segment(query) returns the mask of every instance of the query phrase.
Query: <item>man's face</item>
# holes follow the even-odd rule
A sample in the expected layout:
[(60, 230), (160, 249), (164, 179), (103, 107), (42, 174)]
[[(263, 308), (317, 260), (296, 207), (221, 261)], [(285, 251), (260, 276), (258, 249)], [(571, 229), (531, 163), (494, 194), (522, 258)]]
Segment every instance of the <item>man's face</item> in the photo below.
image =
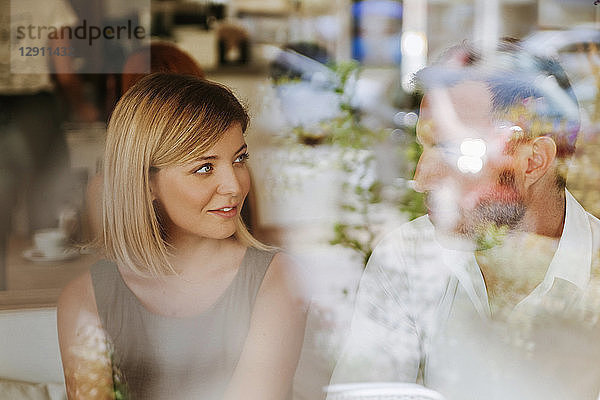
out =
[(434, 89), (423, 98), (417, 130), (417, 138), (423, 146), (423, 152), (418, 162), (415, 174), (415, 189), (426, 194), (426, 203), (430, 219), (439, 232), (478, 240), (492, 228), (502, 227), (515, 228), (523, 217), (526, 209), (524, 201), (522, 175), (518, 173), (523, 167), (516, 158), (506, 152), (506, 144), (512, 133), (511, 127), (495, 123), (491, 117), (491, 94), (484, 84), (476, 82), (464, 82), (450, 88)]

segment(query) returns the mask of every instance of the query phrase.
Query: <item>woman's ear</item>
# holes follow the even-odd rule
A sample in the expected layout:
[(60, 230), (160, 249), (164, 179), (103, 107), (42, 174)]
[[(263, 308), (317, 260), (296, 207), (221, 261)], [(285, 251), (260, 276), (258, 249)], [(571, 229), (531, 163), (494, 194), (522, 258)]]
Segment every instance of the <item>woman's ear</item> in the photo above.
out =
[(552, 138), (543, 136), (534, 139), (530, 146), (531, 150), (527, 157), (527, 168), (525, 172), (525, 183), (527, 187), (532, 185), (545, 175), (552, 165), (556, 157), (557, 149), (556, 144)]
[(157, 199), (157, 184), (156, 182), (157, 178), (156, 173), (157, 175), (157, 171), (151, 169), (149, 175), (149, 188), (152, 202), (156, 201)]

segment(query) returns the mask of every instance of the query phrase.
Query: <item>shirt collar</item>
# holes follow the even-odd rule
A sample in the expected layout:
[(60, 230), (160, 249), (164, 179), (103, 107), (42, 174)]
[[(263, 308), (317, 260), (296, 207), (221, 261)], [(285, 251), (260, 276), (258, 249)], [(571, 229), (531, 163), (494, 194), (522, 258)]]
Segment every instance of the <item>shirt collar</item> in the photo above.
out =
[(544, 280), (534, 292), (539, 291), (543, 294), (547, 293), (551, 288), (556, 277), (576, 285), (580, 290), (584, 290), (590, 278), (590, 273), (592, 257), (592, 235), (591, 228), (587, 212), (583, 208), (571, 194), (565, 189), (566, 205), (565, 221), (558, 247), (550, 264)]
[[(587, 212), (583, 208), (566, 189), (565, 221), (557, 249), (547, 271), (543, 281), (525, 298), (519, 304), (531, 301), (535, 297), (546, 295), (552, 288), (557, 278), (573, 284), (580, 290), (584, 290), (590, 278), (590, 274), (592, 255), (592, 234)], [(483, 277), (472, 252), (452, 250), (442, 247), (442, 252), (445, 263), (454, 274), (469, 297), (480, 315), (490, 315), (489, 305), (487, 299), (487, 294)]]

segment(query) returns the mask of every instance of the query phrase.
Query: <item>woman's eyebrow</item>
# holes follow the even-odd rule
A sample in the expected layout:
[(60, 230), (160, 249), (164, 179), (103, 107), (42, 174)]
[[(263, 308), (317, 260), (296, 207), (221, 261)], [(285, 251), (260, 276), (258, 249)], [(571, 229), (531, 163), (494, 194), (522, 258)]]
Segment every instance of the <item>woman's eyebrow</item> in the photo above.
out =
[(202, 156), (195, 159), (195, 161), (211, 160), (215, 160), (219, 158), (219, 157), (215, 155), (211, 155), (209, 156)]
[[(195, 159), (195, 161), (212, 160), (216, 160), (220, 158), (216, 155), (209, 155), (207, 156), (201, 156)], [(233, 154), (237, 154), (247, 148), (247, 144), (245, 143)]]
[(243, 150), (247, 149), (247, 144), (245, 143), (234, 153), (236, 154), (240, 153)]

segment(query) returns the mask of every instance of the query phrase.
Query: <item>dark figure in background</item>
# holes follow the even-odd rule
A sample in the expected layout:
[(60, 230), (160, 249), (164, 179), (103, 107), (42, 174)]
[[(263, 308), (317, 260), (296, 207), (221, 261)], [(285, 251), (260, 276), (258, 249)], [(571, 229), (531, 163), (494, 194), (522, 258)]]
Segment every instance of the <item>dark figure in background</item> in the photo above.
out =
[(203, 70), (191, 56), (174, 45), (166, 42), (155, 42), (149, 46), (140, 49), (132, 53), (127, 59), (124, 65), (121, 81), (121, 95), (123, 95), (133, 84), (146, 75), (132, 72), (140, 69), (149, 58), (150, 61), (150, 73), (161, 72), (170, 72), (187, 75), (193, 75), (203, 79), (205, 76)]
[[(68, 3), (63, 0), (42, 1), (37, 9), (13, 7), (11, 16), (11, 0), (0, 0), (0, 27), (7, 30), (0, 33), (0, 290), (6, 289), (5, 259), (8, 239), (11, 232), (11, 219), (14, 207), (19, 196), (25, 194), (30, 231), (48, 227), (55, 227), (64, 192), (59, 181), (64, 180), (69, 167), (68, 149), (61, 125), (68, 112), (57, 95), (59, 91), (72, 107), (71, 111), (75, 118), (85, 121), (97, 120), (98, 113), (95, 107), (83, 99), (80, 80), (73, 72), (71, 57), (28, 57), (22, 60), (10, 59), (10, 35), (8, 28), (12, 19), (22, 17), (28, 21), (46, 23), (51, 21), (53, 26), (67, 27), (76, 23), (77, 17)], [(42, 72), (26, 74), (11, 72), (11, 62), (27, 62), (27, 67)], [(66, 39), (49, 40), (47, 46), (69, 47)], [(13, 70), (20, 71), (19, 65), (13, 65)], [(15, 45), (27, 46), (26, 41)], [(52, 76), (49, 71), (61, 72)], [(49, 59), (52, 65), (47, 65)]]

